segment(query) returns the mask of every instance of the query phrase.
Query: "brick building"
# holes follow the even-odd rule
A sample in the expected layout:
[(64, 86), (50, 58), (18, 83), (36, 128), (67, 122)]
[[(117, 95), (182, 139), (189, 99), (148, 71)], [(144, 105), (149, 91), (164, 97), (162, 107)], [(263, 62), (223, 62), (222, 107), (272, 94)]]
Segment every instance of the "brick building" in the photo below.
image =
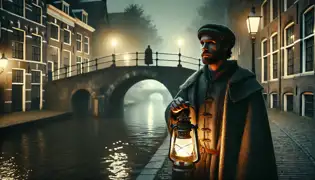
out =
[(46, 48), (47, 44), (46, 35), (46, 4), (44, 0), (1, 0), (0, 17), (1, 28), (0, 41), (0, 53), (5, 55), (8, 60), (7, 66), (0, 75), (1, 85), (1, 112), (22, 111), (26, 111), (32, 109), (42, 109), (44, 100), (43, 93), (43, 84), (45, 80), (46, 72)]
[(91, 71), (89, 62), (92, 57), (91, 54), (91, 45), (92, 33), (96, 30), (88, 25), (88, 13), (83, 9), (78, 9), (72, 8), (70, 4), (63, 0), (59, 1), (54, 1), (47, 6), (47, 30), (48, 44), (47, 55), (48, 77), (49, 80), (54, 80)]
[(90, 71), (89, 63), (85, 63), (91, 59), (91, 39), (94, 28), (88, 25), (88, 14), (82, 9), (78, 9), (72, 8), (65, 0), (48, 2), (51, 4), (46, 4), (46, 0), (0, 0), (0, 53), (5, 55), (8, 60), (8, 64), (4, 70), (0, 75), (0, 88), (1, 92), (0, 101), (0, 107), (1, 113), (6, 112), (11, 112), (43, 109), (45, 100), (44, 95), (44, 86), (46, 81), (65, 77), (75, 75), (79, 73)]
[[(314, 70), (315, 66), (314, 55), (314, 0), (266, 0), (262, 1), (244, 1), (238, 2), (239, 6), (233, 9), (233, 3), (231, 3), (230, 13), (235, 18), (231, 24), (232, 29), (237, 33), (238, 41), (234, 50), (233, 55), (239, 59), (241, 63), (250, 68), (251, 62), (250, 41), (246, 27), (246, 19), (250, 11), (250, 7), (254, 4), (258, 14), (262, 15), (260, 29), (256, 37), (256, 59), (255, 63), (257, 77), (264, 87), (264, 95), (270, 108), (279, 108), (285, 111), (292, 111), (302, 116), (307, 116), (315, 119), (314, 111), (315, 107), (314, 99), (315, 85), (315, 79)], [(242, 8), (242, 13), (238, 13), (240, 9), (237, 8)]]

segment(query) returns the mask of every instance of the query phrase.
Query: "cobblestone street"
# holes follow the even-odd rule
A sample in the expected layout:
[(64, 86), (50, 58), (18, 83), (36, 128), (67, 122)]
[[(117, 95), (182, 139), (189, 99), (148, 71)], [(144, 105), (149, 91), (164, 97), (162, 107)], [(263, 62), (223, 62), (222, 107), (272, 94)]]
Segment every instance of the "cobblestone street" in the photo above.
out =
[[(314, 131), (315, 127), (315, 122), (312, 120), (307, 118), (301, 117), (295, 114), (291, 113), (280, 112), (275, 110), (269, 110), (269, 116), (274, 145), (276, 157), (278, 168), (279, 180), (315, 180), (315, 135)], [(158, 173), (155, 180), (171, 179), (171, 163), (166, 156), (166, 159), (163, 166)]]

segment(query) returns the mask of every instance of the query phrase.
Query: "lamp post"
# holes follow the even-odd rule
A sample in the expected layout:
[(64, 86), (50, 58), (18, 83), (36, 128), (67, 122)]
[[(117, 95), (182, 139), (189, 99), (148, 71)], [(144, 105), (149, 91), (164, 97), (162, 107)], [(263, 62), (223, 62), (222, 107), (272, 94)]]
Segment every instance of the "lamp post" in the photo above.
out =
[(0, 74), (2, 74), (3, 73), (5, 68), (6, 68), (8, 61), (8, 59), (6, 58), (4, 53), (2, 53), (2, 57), (0, 59)]
[(261, 16), (256, 15), (255, 12), (255, 7), (252, 7), (251, 11), (247, 19), (247, 23), (248, 31), (251, 37), (252, 47), (252, 72), (255, 73), (255, 39), (256, 39), (255, 35), (257, 34), (259, 26), (259, 21), (260, 23)]
[(113, 54), (115, 54), (115, 49), (117, 45), (117, 40), (116, 39), (112, 39), (112, 44), (113, 50)]
[(194, 168), (194, 164), (199, 161), (200, 156), (199, 155), (199, 151), (197, 135), (197, 126), (191, 123), (190, 113), (193, 109), (189, 107), (185, 109), (178, 113), (179, 114), (175, 122), (171, 126), (172, 130), (171, 131), (171, 139), (169, 151), (169, 158), (173, 163), (173, 177), (176, 177), (176, 179), (185, 179), (190, 176), (190, 174)]
[(181, 48), (183, 44), (183, 40), (182, 39), (178, 39), (177, 44), (179, 48), (179, 55), (181, 52)]

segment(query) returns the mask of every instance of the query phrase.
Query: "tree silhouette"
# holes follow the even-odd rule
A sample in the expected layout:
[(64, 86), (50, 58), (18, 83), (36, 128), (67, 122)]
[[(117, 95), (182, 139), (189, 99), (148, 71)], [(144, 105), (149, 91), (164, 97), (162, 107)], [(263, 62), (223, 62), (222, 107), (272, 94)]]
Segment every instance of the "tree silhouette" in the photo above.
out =
[(151, 16), (145, 15), (143, 8), (140, 5), (136, 4), (129, 4), (124, 10), (124, 18), (122, 22), (122, 31), (126, 36), (127, 34), (128, 39), (132, 44), (133, 47), (143, 51), (143, 47), (144, 49), (149, 44), (156, 47), (160, 45), (162, 41), (161, 37), (158, 35), (158, 31), (156, 27), (153, 23), (150, 17)]

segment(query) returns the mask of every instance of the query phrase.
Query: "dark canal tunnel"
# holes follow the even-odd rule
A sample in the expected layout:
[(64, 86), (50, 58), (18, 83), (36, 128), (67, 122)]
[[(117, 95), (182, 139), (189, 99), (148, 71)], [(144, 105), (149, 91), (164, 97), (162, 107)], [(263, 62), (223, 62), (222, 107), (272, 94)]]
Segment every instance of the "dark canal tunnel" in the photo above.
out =
[(80, 115), (87, 115), (89, 114), (90, 96), (91, 96), (89, 92), (87, 90), (81, 89), (77, 91), (73, 94), (71, 101), (72, 109), (75, 114)]

